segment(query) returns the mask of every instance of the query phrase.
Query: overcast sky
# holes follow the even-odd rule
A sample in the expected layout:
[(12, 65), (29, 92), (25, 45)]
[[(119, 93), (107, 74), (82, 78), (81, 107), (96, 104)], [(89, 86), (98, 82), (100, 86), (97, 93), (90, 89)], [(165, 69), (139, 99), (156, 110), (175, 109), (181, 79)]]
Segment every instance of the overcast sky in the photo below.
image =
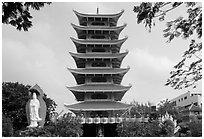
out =
[[(69, 54), (69, 52), (76, 52), (75, 46), (69, 37), (77, 38), (77, 35), (70, 23), (78, 24), (78, 20), (72, 9), (74, 9), (82, 13), (96, 13), (97, 6), (99, 9), (99, 13), (117, 13), (124, 9), (125, 11), (118, 21), (118, 25), (122, 25), (127, 22), (127, 27), (122, 31), (119, 37), (121, 39), (128, 35), (128, 38), (121, 48), (121, 52), (128, 50), (130, 51), (123, 61), (121, 67), (125, 67), (130, 66), (130, 69), (123, 78), (122, 85), (127, 85), (131, 84), (132, 88), (126, 93), (122, 100), (122, 102), (128, 103), (134, 100), (143, 103), (149, 102), (156, 103), (166, 98), (171, 99), (189, 90), (192, 91), (191, 88), (185, 89), (179, 91), (164, 85), (170, 74), (169, 73), (174, 65), (178, 63), (185, 49), (186, 50), (190, 40), (176, 39), (170, 43), (166, 43), (166, 38), (163, 38), (162, 31), (165, 27), (165, 22), (156, 21), (156, 26), (152, 28), (152, 32), (150, 33), (146, 30), (143, 24), (139, 25), (136, 22), (136, 15), (133, 11), (133, 6), (139, 3), (70, 3), (53, 3), (50, 5), (45, 7), (39, 11), (32, 11), (33, 20), (33, 26), (28, 32), (18, 31), (13, 27), (9, 25), (2, 25), (2, 81), (17, 82), (23, 83), (25, 85), (33, 85), (38, 84), (48, 96), (56, 102), (58, 106), (56, 111), (67, 110), (63, 105), (65, 103), (69, 104), (76, 103), (75, 96), (65, 87), (77, 85), (73, 75), (66, 68), (76, 68), (74, 60)], [(168, 14), (168, 18), (166, 20), (175, 18), (186, 13), (183, 7), (175, 9), (177, 10)], [(200, 85), (195, 89), (193, 91), (201, 91), (201, 82)]]

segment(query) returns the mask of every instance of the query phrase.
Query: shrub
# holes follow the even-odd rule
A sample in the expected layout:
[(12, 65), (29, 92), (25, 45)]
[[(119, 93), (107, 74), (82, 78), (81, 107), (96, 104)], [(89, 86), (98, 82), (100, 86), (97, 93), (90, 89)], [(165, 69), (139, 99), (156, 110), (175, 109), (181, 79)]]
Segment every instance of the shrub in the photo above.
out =
[(19, 131), (17, 136), (22, 137), (52, 137), (56, 136), (52, 134), (45, 128), (41, 128), (35, 127), (37, 128), (28, 128), (24, 130)]
[(201, 137), (202, 135), (202, 121), (193, 121), (189, 123), (188, 126), (189, 129), (192, 137)]
[(82, 125), (79, 122), (79, 120), (75, 119), (74, 118), (69, 115), (71, 114), (64, 114), (63, 116), (58, 119), (57, 119), (55, 123), (50, 123), (50, 125), (47, 125), (46, 128), (47, 130), (56, 136), (63, 137), (77, 137), (82, 136), (83, 132), (82, 127), (81, 129)]
[(3, 113), (2, 118), (2, 136), (5, 137), (12, 137), (13, 135), (13, 128), (12, 123), (10, 119), (11, 118), (6, 117)]

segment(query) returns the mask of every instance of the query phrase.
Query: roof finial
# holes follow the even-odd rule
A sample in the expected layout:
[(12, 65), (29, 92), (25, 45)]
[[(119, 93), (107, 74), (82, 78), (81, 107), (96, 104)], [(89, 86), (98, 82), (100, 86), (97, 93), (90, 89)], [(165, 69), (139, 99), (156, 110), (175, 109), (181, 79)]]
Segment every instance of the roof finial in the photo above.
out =
[(97, 6), (97, 14), (99, 14), (99, 8)]

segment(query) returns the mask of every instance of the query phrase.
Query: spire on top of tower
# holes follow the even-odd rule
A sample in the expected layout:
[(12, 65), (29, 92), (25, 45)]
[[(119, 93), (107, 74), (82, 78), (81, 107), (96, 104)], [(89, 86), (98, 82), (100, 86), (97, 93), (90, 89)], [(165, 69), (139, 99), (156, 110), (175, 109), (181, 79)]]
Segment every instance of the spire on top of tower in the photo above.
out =
[(99, 14), (99, 8), (97, 6), (97, 14)]

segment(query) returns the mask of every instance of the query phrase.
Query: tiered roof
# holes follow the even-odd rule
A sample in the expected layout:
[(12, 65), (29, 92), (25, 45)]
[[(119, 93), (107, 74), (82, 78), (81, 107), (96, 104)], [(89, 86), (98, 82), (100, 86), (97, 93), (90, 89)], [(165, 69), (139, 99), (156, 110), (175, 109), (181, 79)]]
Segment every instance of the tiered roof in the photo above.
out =
[(72, 37), (69, 38), (78, 46), (80, 44), (94, 44), (109, 45), (122, 45), (122, 43), (123, 43), (129, 38), (127, 37), (126, 37), (122, 39), (118, 40), (114, 40), (100, 39), (91, 39), (87, 40), (81, 39), (76, 39)]
[[(74, 53), (70, 52), (76, 63), (78, 69), (72, 69), (68, 68), (75, 78), (77, 82), (77, 86), (71, 87), (66, 87), (74, 94), (77, 101), (81, 101), (83, 102), (71, 105), (64, 104), (68, 109), (75, 112), (84, 111), (106, 111), (125, 110), (131, 107), (131, 105), (126, 104), (119, 102), (127, 91), (129, 90), (131, 86), (124, 86), (120, 85), (123, 77), (127, 72), (130, 68), (120, 68), (120, 65), (123, 59), (127, 54), (129, 52), (119, 53), (121, 45), (127, 40), (127, 37), (119, 40), (118, 39), (120, 33), (126, 26), (126, 24), (120, 26), (116, 26), (119, 18), (124, 11), (119, 12), (121, 13), (107, 15), (103, 14), (84, 14), (74, 11), (78, 18), (80, 26), (74, 25), (76, 24), (71, 24), (77, 33), (78, 39), (71, 38), (77, 49), (78, 53)], [(105, 97), (101, 97), (105, 95)]]
[(118, 84), (114, 84), (106, 83), (108, 84), (102, 83), (104, 84), (100, 83), (102, 84), (89, 83), (91, 84), (85, 84), (79, 85), (72, 87), (68, 87), (67, 85), (67, 87), (75, 96), (78, 101), (83, 101), (85, 97), (85, 94), (88, 93), (111, 93), (113, 94), (116, 101), (121, 101), (121, 100), (124, 95), (131, 87), (131, 85), (129, 86), (123, 86)]
[(91, 83), (89, 84), (85, 84), (79, 85), (72, 87), (67, 87), (68, 89), (72, 91), (83, 92), (115, 92), (126, 91), (130, 89), (132, 87), (130, 86), (126, 86), (115, 84), (108, 84), (110, 83), (104, 84), (97, 84)]
[[(87, 31), (99, 31), (105, 34), (105, 31), (108, 31), (110, 36), (113, 40), (116, 39), (118, 39), (118, 37), (120, 33), (126, 26), (126, 24), (125, 24), (121, 26), (115, 26), (111, 27), (107, 26), (78, 26), (71, 23), (71, 24), (77, 33), (79, 39), (84, 38), (85, 38), (86, 34), (87, 36), (89, 32)], [(99, 35), (103, 35), (101, 34), (96, 34)]]
[(75, 10), (73, 10), (77, 17), (78, 17), (79, 23), (80, 25), (84, 25), (82, 24), (88, 20), (88, 19), (93, 18), (94, 20), (98, 18), (99, 18), (103, 21), (113, 22), (111, 23), (114, 25), (116, 25), (119, 18), (124, 12), (124, 10), (121, 11), (121, 12), (114, 14), (98, 14), (100, 13), (96, 14), (86, 14), (78, 12)]
[(102, 75), (107, 74), (124, 74), (131, 68), (102, 68), (98, 67), (96, 68), (84, 68), (74, 69), (68, 68), (68, 69), (71, 73), (75, 75), (76, 74), (92, 74), (90, 75), (99, 74), (104, 74)]
[(74, 12), (77, 16), (78, 17), (85, 17), (83, 18), (93, 17), (108, 18), (119, 18), (124, 12), (124, 10), (121, 10), (121, 12), (114, 14), (91, 14), (81, 13), (75, 10), (73, 10)]
[(93, 47), (97, 45), (102, 45), (102, 47), (111, 47), (111, 49), (114, 53), (118, 53), (120, 50), (122, 44), (126, 41), (128, 37), (126, 37), (122, 39), (118, 40), (119, 39), (114, 40), (102, 39), (90, 39), (86, 40), (82, 39), (77, 39), (70, 37), (73, 42), (75, 45), (78, 53), (85, 52), (86, 47)]
[(125, 110), (130, 107), (133, 105), (130, 105), (119, 102), (113, 101), (100, 100), (96, 100), (98, 101), (86, 101), (71, 105), (64, 104), (66, 105), (64, 106), (68, 106), (70, 110), (77, 111), (101, 111), (116, 110)]
[(114, 53), (116, 54), (108, 53), (96, 53), (98, 52), (92, 53), (74, 53), (70, 52), (70, 55), (75, 59), (81, 59), (79, 58), (84, 59), (92, 59), (99, 58), (106, 59), (104, 58), (108, 59), (112, 59), (116, 58), (119, 59), (123, 59), (128, 53), (129, 52), (121, 53)]

